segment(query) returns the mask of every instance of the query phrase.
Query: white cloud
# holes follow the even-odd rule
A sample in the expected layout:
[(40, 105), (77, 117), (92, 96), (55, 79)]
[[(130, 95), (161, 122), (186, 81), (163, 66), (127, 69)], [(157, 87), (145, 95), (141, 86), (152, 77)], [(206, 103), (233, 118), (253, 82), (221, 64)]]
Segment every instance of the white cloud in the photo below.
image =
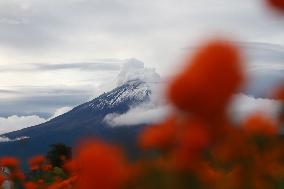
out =
[[(257, 98), (243, 94), (237, 94), (233, 98), (228, 110), (230, 116), (234, 121), (239, 122), (245, 120), (249, 116), (255, 113), (262, 113), (267, 116), (275, 120), (280, 110), (281, 106), (280, 102), (272, 99)], [(161, 105), (155, 105), (150, 103), (148, 104), (143, 104), (137, 107), (132, 108), (127, 112), (123, 114), (108, 114), (104, 120), (111, 126), (126, 126), (131, 125), (146, 124), (158, 122), (162, 120), (169, 115), (172, 111), (171, 106)]]
[(74, 108), (70, 107), (63, 107), (58, 109), (57, 109), (51, 118), (49, 118), (49, 120), (59, 116), (68, 112)]
[(147, 105), (142, 105), (131, 109), (127, 112), (124, 114), (108, 114), (103, 120), (111, 126), (126, 126), (130, 125), (147, 124), (158, 122), (162, 120), (169, 114), (170, 110), (171, 109), (167, 106), (159, 106), (155, 107)]
[(120, 73), (118, 74), (117, 81), (117, 85), (119, 86), (129, 81), (138, 79), (148, 83), (161, 81), (160, 80), (160, 78), (159, 74), (157, 74), (154, 68), (146, 68), (144, 67), (144, 63), (136, 59), (129, 59), (122, 65)]
[(1, 136), (0, 138), (0, 142), (10, 142), (23, 140), (28, 139), (30, 138), (26, 136), (19, 137), (14, 139), (7, 138), (9, 137)]
[(7, 137), (0, 137), (0, 142), (9, 142), (11, 140)]
[(2, 134), (18, 130), (35, 125), (37, 125), (46, 121), (46, 119), (40, 117), (35, 115), (27, 116), (20, 116), (14, 115), (6, 118), (4, 117), (0, 117), (0, 134)]
[(229, 111), (232, 118), (233, 119), (237, 121), (241, 121), (248, 117), (249, 116), (254, 113), (262, 113), (267, 116), (273, 119), (275, 119), (277, 116), (280, 110), (281, 106), (280, 102), (272, 99), (261, 98), (257, 98), (243, 94), (237, 94), (239, 95), (235, 95), (230, 106)]
[[(71, 110), (73, 108), (69, 107), (64, 107), (57, 109), (51, 117), (47, 119), (40, 117), (36, 115), (25, 116), (21, 116), (15, 115), (7, 117), (0, 117), (0, 135), (14, 131), (20, 130), (25, 128), (37, 125), (45, 122), (50, 120), (67, 112)], [(0, 142), (8, 141), (11, 139), (4, 137), (0, 137)]]

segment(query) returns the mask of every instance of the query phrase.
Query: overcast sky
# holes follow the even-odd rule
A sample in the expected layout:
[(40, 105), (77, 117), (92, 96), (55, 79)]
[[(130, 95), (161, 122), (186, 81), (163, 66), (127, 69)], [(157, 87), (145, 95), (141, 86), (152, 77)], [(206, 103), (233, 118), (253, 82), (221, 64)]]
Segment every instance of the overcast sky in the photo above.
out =
[[(163, 76), (167, 76), (176, 68), (176, 64), (180, 64), (183, 56), (190, 48), (198, 46), (199, 42), (214, 36), (225, 36), (235, 41), (241, 41), (243, 46), (252, 49), (254, 56), (253, 60), (255, 67), (250, 67), (250, 70), (258, 70), (255, 75), (257, 76), (261, 73), (268, 77), (283, 74), (283, 63), (284, 29), (284, 19), (276, 16), (273, 12), (267, 11), (261, 0), (107, 0), (0, 0), (0, 117), (31, 115), (36, 115), (48, 119), (56, 110), (77, 105), (91, 99), (101, 93), (114, 87), (115, 79), (125, 59), (135, 58), (144, 62), (146, 67), (153, 67)], [(262, 79), (264, 83), (270, 84), (271, 80)], [(260, 52), (268, 52), (264, 59)], [(250, 92), (261, 93), (258, 88)], [(269, 65), (275, 63), (274, 68)]]

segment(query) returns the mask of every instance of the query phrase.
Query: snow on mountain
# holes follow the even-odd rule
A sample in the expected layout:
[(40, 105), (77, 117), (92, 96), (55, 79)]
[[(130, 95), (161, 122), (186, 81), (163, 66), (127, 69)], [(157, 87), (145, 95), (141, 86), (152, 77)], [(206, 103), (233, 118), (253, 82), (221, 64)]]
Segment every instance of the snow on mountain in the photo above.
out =
[[(114, 105), (126, 99), (133, 99), (139, 102), (143, 102), (143, 103), (132, 105), (128, 111), (122, 114), (114, 112), (111, 112), (105, 116), (104, 120), (108, 125), (113, 126), (119, 126), (143, 124), (147, 124), (151, 123), (156, 122), (165, 118), (169, 111), (169, 107), (164, 104), (163, 97), (160, 92), (163, 85), (160, 77), (158, 73), (152, 68), (145, 68), (144, 63), (136, 59), (129, 59), (126, 63), (122, 65), (121, 72), (118, 74), (117, 83), (118, 88), (124, 85), (125, 86), (123, 91), (114, 98), (107, 102), (102, 102), (102, 104)], [(113, 95), (111, 92), (109, 95)]]
[(140, 102), (145, 100), (148, 99), (151, 93), (151, 89), (150, 86), (142, 81), (138, 80), (133, 80), (124, 84), (117, 88), (117, 90), (113, 90), (100, 96), (97, 100), (90, 103), (87, 105), (95, 109), (101, 109), (114, 107), (122, 103), (126, 100), (128, 100)]

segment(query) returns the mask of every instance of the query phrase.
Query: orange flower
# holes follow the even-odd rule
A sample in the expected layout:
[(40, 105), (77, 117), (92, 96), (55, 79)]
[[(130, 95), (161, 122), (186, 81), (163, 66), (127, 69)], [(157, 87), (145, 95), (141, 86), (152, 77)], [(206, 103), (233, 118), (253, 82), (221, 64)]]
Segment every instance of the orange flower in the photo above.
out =
[(254, 135), (269, 136), (275, 136), (278, 132), (278, 128), (276, 123), (272, 120), (268, 118), (263, 115), (259, 114), (255, 114), (251, 116), (244, 122), (243, 127), (244, 132), (250, 135)]
[(16, 158), (12, 157), (7, 156), (9, 157), (4, 157), (0, 159), (0, 164), (1, 166), (5, 166), (11, 168), (18, 168), (19, 166), (19, 162)]
[(4, 176), (0, 175), (0, 187), (5, 179)]
[(198, 152), (198, 153), (209, 145), (210, 137), (208, 126), (201, 122), (201, 121), (194, 120), (191, 120), (187, 121), (183, 124), (186, 124), (185, 127), (180, 134), (179, 139), (179, 147), (180, 147), (184, 150), (190, 152), (188, 151)]
[(21, 171), (20, 170), (16, 170), (16, 171), (12, 173), (12, 177), (13, 179), (17, 179), (23, 181), (25, 178), (25, 174)]
[(142, 148), (147, 149), (151, 148), (156, 149), (164, 149), (170, 147), (175, 141), (175, 124), (176, 120), (175, 118), (171, 118), (162, 123), (150, 126), (147, 127), (142, 133), (139, 138), (139, 143)]
[(278, 87), (276, 91), (274, 92), (273, 97), (277, 100), (278, 100), (282, 103), (282, 107), (281, 111), (280, 111), (278, 116), (280, 123), (284, 124), (284, 85), (283, 85), (279, 87)]
[(273, 94), (273, 97), (278, 100), (284, 101), (284, 86), (280, 86), (282, 87), (278, 87), (277, 91), (276, 89), (274, 96)]
[[(245, 146), (242, 146), (247, 144), (243, 141), (225, 140), (221, 142), (221, 144), (216, 145), (212, 151), (212, 156), (219, 162), (223, 164), (227, 164), (231, 162), (237, 161), (241, 159), (245, 159), (251, 155), (252, 151), (249, 146), (243, 147)], [(240, 140), (241, 140), (241, 138), (237, 139)]]
[(66, 161), (66, 159), (67, 159), (65, 155), (61, 155), (60, 158), (61, 161)]
[(29, 160), (29, 166), (31, 170), (37, 170), (41, 168), (42, 167), (44, 162), (45, 162), (45, 157), (41, 155), (36, 155), (38, 156), (35, 156)]
[(47, 189), (69, 189), (73, 188), (73, 185), (77, 178), (75, 177), (69, 177), (71, 178), (61, 181), (57, 181), (48, 186)]
[(63, 185), (59, 182), (55, 182), (53, 183), (46, 188), (48, 189), (65, 189), (61, 186)]
[(210, 135), (206, 124), (205, 126), (201, 121), (191, 120), (187, 120), (182, 123), (179, 126), (182, 128), (178, 134), (178, 136), (177, 140), (178, 140), (176, 148), (173, 149), (171, 161), (172, 167), (177, 170), (189, 170), (187, 169), (193, 170), (191, 169), (196, 170), (196, 168), (198, 168), (202, 153), (209, 145), (210, 141)]
[(241, 189), (243, 177), (243, 169), (239, 166), (235, 166), (237, 167), (234, 167), (230, 170), (229, 171), (226, 176), (227, 181), (226, 185), (228, 185), (224, 188), (238, 188), (236, 189), (240, 188)]
[(43, 179), (39, 179), (38, 181), (37, 179), (37, 184), (41, 185), (44, 184), (44, 180)]
[(71, 173), (69, 174), (75, 173), (76, 169), (76, 162), (73, 160), (68, 160), (70, 161), (66, 161), (64, 164), (64, 170), (65, 170), (69, 173)]
[(25, 183), (24, 184), (24, 188), (27, 189), (37, 189), (37, 185), (32, 182), (27, 182)]
[(52, 169), (52, 165), (48, 164), (47, 165), (43, 165), (42, 168), (43, 171), (50, 171)]
[(210, 185), (211, 187), (215, 186), (219, 183), (220, 183), (221, 178), (224, 176), (223, 173), (217, 170), (216, 170), (212, 167), (206, 163), (203, 163), (197, 171), (201, 180), (205, 183)]
[(284, 11), (284, 1), (282, 0), (266, 0), (269, 6), (270, 6), (278, 10), (283, 11)]
[(106, 189), (114, 189), (119, 188), (126, 178), (125, 179), (126, 162), (120, 150), (118, 149), (98, 141), (92, 141), (82, 144), (79, 150), (78, 157), (74, 160), (76, 164), (77, 176), (78, 176), (76, 184), (77, 189), (95, 188)]
[(180, 109), (190, 113), (196, 114), (205, 118), (212, 118), (224, 113), (226, 106), (232, 95), (240, 86), (243, 76), (240, 53), (237, 47), (229, 42), (217, 40), (218, 41), (213, 41), (201, 48), (197, 54), (193, 58), (183, 72), (181, 73), (174, 79), (169, 88), (168, 95), (171, 101)]

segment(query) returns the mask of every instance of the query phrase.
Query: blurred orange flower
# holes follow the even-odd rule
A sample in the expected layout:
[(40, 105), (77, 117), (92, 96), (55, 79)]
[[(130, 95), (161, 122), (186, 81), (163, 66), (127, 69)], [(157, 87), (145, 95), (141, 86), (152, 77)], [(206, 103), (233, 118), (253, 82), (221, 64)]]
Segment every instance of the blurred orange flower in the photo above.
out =
[(272, 96), (276, 99), (279, 100), (284, 101), (284, 86), (281, 86), (277, 88), (274, 95)]
[(37, 155), (30, 159), (28, 163), (29, 163), (29, 166), (31, 170), (37, 170), (41, 168), (42, 168), (43, 165), (45, 161), (45, 157), (41, 155)]
[(210, 136), (209, 132), (208, 125), (205, 125), (203, 122), (195, 120), (189, 120), (184, 123), (185, 125), (184, 129), (179, 133), (178, 139), (179, 143), (177, 148), (178, 148), (187, 152), (191, 153), (193, 152), (198, 154), (209, 145), (210, 141)]
[(44, 171), (50, 171), (52, 169), (52, 165), (48, 164), (44, 165), (42, 167), (43, 172)]
[(122, 185), (126, 178), (127, 173), (125, 172), (127, 169), (126, 161), (121, 151), (116, 148), (106, 144), (99, 141), (89, 141), (84, 143), (80, 146), (77, 158), (75, 158), (76, 174), (78, 176), (76, 184), (76, 189), (96, 188), (105, 189), (117, 189)]
[(279, 127), (278, 129), (277, 123), (269, 118), (265, 117), (265, 115), (257, 114), (255, 114), (251, 116), (244, 122), (243, 127), (244, 132), (250, 135), (254, 135), (269, 136), (275, 136), (278, 132)]
[(22, 171), (18, 169), (19, 170), (15, 170), (14, 173), (13, 171), (11, 176), (13, 180), (14, 179), (15, 179), (23, 181), (25, 179), (25, 175)]
[(270, 6), (277, 9), (277, 10), (284, 11), (284, 1), (282, 0), (266, 0), (269, 6)]
[(32, 182), (27, 182), (25, 183), (24, 184), (24, 188), (27, 189), (37, 189), (37, 185)]
[(12, 157), (4, 157), (0, 159), (0, 164), (1, 166), (5, 166), (13, 169), (14, 168), (18, 168), (19, 166), (19, 162), (16, 158)]
[(237, 91), (240, 86), (243, 79), (242, 61), (239, 50), (235, 45), (229, 42), (220, 40), (216, 40), (210, 42), (201, 48), (188, 64), (184, 71), (178, 75), (172, 82), (169, 88), (168, 95), (173, 104), (180, 109), (190, 113), (195, 114), (203, 118), (213, 118), (223, 114), (226, 106), (230, 99), (233, 93)]
[(0, 175), (0, 184), (1, 186), (4, 180), (5, 180), (4, 176)]
[(146, 128), (144, 130), (140, 136), (138, 140), (139, 140), (139, 145), (144, 149), (151, 149), (149, 148), (156, 149), (165, 149), (172, 146), (175, 142), (176, 140), (175, 138), (176, 130), (175, 126), (176, 118), (171, 118), (159, 124), (149, 126)]

